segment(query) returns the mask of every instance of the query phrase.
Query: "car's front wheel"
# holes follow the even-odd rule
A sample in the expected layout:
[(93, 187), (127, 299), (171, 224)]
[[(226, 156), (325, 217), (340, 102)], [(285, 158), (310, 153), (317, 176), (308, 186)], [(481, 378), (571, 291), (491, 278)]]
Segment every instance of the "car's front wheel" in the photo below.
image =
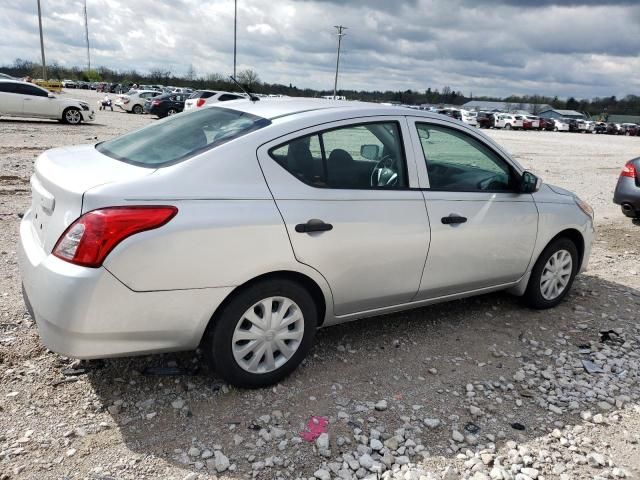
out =
[(544, 309), (554, 307), (562, 301), (570, 289), (577, 273), (579, 260), (578, 251), (574, 242), (568, 238), (561, 237), (551, 243), (544, 249), (533, 268), (523, 300), (528, 306), (538, 309)]
[(81, 112), (77, 109), (72, 107), (64, 110), (62, 120), (66, 123), (74, 125), (81, 123), (82, 117)]
[(167, 112), (167, 116), (171, 116), (177, 113), (178, 113), (176, 109), (170, 108)]
[(317, 324), (317, 309), (313, 298), (304, 287), (288, 279), (274, 279), (255, 283), (237, 293), (222, 307), (213, 320), (214, 324), (205, 337), (204, 348), (213, 369), (229, 383), (240, 387), (251, 388), (264, 387), (278, 382), (290, 374), (302, 362), (312, 345)]

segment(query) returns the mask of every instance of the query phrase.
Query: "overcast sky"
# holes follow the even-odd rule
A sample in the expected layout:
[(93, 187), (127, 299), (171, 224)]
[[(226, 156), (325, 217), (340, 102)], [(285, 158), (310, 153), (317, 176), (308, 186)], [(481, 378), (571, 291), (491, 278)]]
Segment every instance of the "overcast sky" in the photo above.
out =
[[(349, 28), (343, 42), (339, 88), (397, 90), (451, 87), (475, 96), (541, 93), (548, 95), (587, 97), (640, 93), (640, 0), (349, 0), (238, 0), (238, 69), (254, 68), (263, 81), (326, 89), (333, 88), (336, 42), (333, 25), (342, 24)], [(119, 69), (135, 68), (144, 71), (158, 66), (183, 75), (192, 63), (198, 76), (213, 72), (230, 74), (233, 67), (233, 0), (87, 0), (92, 63)], [(41, 0), (47, 60), (67, 65), (86, 65), (82, 0)], [(3, 20), (0, 64), (12, 63), (16, 57), (37, 61), (40, 57), (36, 0), (0, 0), (0, 16)]]

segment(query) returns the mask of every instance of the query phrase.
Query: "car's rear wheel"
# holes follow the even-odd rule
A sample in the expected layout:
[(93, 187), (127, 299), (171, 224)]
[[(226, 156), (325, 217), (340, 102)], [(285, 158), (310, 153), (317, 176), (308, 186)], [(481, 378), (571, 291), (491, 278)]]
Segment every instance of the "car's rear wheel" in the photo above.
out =
[(264, 387), (278, 382), (290, 374), (302, 362), (312, 345), (317, 324), (317, 309), (312, 297), (306, 289), (295, 282), (285, 279), (274, 279), (255, 283), (237, 293), (216, 313), (212, 326), (205, 337), (204, 348), (213, 369), (229, 383), (240, 387), (251, 388)]
[(573, 241), (566, 237), (562, 237), (555, 240), (544, 249), (533, 268), (526, 291), (522, 300), (529, 306), (536, 309), (544, 309), (554, 307), (560, 303), (569, 292), (577, 272), (579, 259), (577, 247)]
[(506, 124), (505, 127), (506, 130), (511, 130), (512, 126), (511, 128), (511, 124)]
[(143, 108), (141, 105), (137, 104), (136, 106), (135, 104), (132, 110), (134, 114), (142, 114), (143, 112)]
[(63, 121), (66, 123), (74, 125), (81, 123), (82, 119), (82, 115), (78, 109), (71, 107), (64, 110), (62, 117)]

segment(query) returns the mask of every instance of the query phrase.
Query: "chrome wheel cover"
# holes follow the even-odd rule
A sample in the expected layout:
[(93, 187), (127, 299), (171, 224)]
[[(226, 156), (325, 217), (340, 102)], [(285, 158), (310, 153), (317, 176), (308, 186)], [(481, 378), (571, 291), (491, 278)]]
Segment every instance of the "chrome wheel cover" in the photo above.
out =
[(301, 344), (304, 334), (304, 318), (301, 310), (295, 302), (285, 297), (268, 297), (256, 303), (246, 311), (236, 325), (232, 339), (232, 350), (235, 361), (245, 371), (256, 374), (268, 373), (278, 369), (288, 362), (297, 351)]
[(543, 269), (540, 281), (540, 290), (543, 298), (549, 301), (554, 300), (560, 296), (566, 289), (571, 277), (572, 269), (572, 258), (570, 253), (566, 250), (557, 250), (549, 259)]
[(73, 110), (68, 110), (65, 114), (65, 118), (68, 123), (75, 124), (80, 123), (81, 119), (81, 115), (79, 111), (72, 109)]

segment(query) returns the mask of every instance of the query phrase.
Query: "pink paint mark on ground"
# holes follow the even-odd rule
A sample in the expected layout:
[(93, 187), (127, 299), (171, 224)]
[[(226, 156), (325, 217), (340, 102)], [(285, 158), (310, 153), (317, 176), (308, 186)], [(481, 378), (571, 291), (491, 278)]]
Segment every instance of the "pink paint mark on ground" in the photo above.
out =
[(308, 442), (312, 442), (316, 440), (321, 434), (326, 432), (328, 427), (328, 418), (321, 416), (312, 416), (309, 420), (304, 431), (300, 432), (300, 437), (304, 440)]

